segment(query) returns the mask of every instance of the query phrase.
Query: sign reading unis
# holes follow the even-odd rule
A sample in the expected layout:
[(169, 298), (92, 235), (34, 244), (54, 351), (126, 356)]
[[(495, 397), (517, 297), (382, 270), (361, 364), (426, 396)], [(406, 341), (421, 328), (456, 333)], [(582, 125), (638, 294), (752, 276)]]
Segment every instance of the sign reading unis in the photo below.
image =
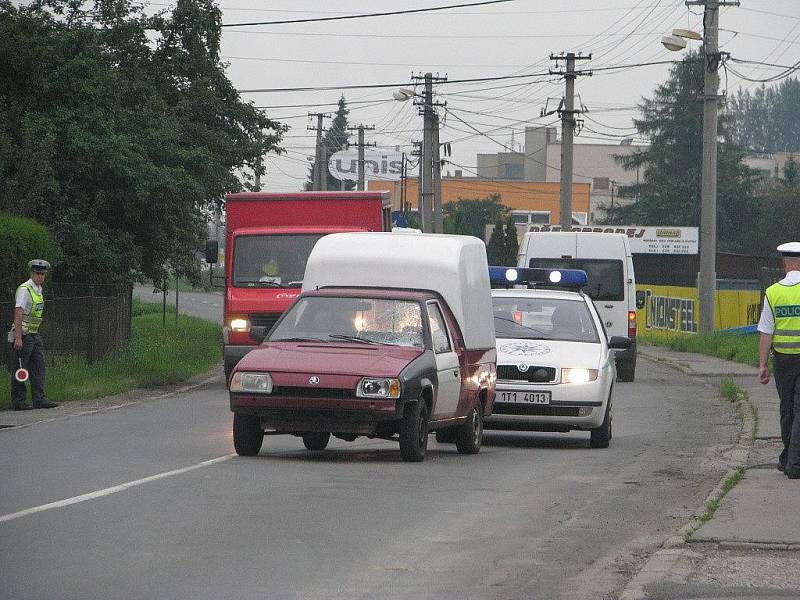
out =
[[(394, 180), (400, 180), (402, 171), (402, 153), (391, 151), (380, 151), (364, 148), (364, 165), (365, 179)], [(357, 149), (337, 151), (329, 158), (329, 170), (332, 176), (340, 180), (358, 181), (358, 153)]]

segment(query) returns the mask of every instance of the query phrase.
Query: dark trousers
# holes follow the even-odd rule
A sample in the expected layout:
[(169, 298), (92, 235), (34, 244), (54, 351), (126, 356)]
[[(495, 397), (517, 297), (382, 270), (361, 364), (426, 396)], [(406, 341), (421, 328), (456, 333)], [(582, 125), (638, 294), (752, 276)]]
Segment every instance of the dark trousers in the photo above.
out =
[(785, 472), (791, 474), (800, 474), (800, 355), (781, 354), (775, 351), (773, 360), (774, 366), (774, 376), (780, 400), (780, 418), (781, 436), (784, 447), (779, 459), (780, 463), (785, 465)]
[(21, 349), (15, 351), (12, 344), (12, 359), (11, 396), (12, 406), (17, 406), (25, 403), (26, 395), (26, 384), (16, 381), (12, 373), (20, 368), (20, 364), (29, 371), (29, 376), (31, 387), (32, 405), (36, 407), (45, 401), (44, 391), (45, 387), (45, 366), (43, 340), (39, 334), (28, 334), (22, 336), (23, 344)]

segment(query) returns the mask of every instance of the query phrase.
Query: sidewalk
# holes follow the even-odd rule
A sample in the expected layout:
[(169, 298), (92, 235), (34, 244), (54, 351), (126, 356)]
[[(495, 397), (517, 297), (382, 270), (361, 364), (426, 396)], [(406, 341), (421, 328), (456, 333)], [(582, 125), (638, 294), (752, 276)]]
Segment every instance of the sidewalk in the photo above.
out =
[[(800, 481), (787, 479), (776, 467), (778, 454), (782, 448), (778, 417), (779, 403), (773, 379), (767, 386), (757, 382), (757, 368), (702, 355), (678, 352), (656, 346), (644, 346), (639, 349), (639, 357), (668, 364), (684, 374), (711, 379), (717, 388), (723, 377), (731, 377), (747, 394), (756, 412), (752, 414), (747, 403), (741, 404), (743, 425), (738, 444), (731, 456), (728, 473), (709, 497), (709, 501), (718, 501), (719, 505), (711, 520), (696, 519), (679, 530), (652, 556), (620, 595), (622, 599), (734, 598), (749, 597), (778, 599), (800, 597)], [(743, 472), (743, 479), (724, 496), (723, 483), (738, 472)], [(704, 506), (696, 508), (697, 518), (707, 512)]]

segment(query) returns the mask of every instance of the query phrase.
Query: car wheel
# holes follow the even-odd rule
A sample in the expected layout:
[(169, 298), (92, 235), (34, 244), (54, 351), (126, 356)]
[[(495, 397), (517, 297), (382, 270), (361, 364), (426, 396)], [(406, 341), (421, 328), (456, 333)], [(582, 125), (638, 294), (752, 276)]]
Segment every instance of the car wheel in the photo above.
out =
[(403, 461), (410, 462), (421, 462), (424, 458), (426, 453), (428, 437), (428, 407), (422, 398), (417, 401), (407, 404), (400, 425), (400, 450)]
[(612, 437), (612, 429), (613, 413), (611, 400), (609, 400), (603, 422), (600, 427), (597, 428), (590, 431), (590, 448), (608, 448)]
[(455, 443), (456, 441), (457, 428), (449, 427), (451, 428), (442, 429), (435, 431), (435, 438), (438, 443)]
[(302, 435), (302, 439), (305, 447), (311, 451), (321, 451), (325, 449), (329, 442), (331, 433), (325, 432), (310, 432)]
[(619, 381), (624, 382), (633, 382), (635, 378), (635, 372), (636, 364), (635, 360), (630, 360), (628, 361), (620, 362), (617, 366), (617, 377)]
[(479, 402), (473, 409), (471, 416), (458, 429), (456, 437), (456, 446), (459, 453), (464, 454), (477, 454), (481, 448), (483, 431), (483, 420), (482, 407)]
[(233, 440), (236, 453), (241, 456), (254, 456), (259, 453), (263, 442), (264, 433), (260, 425), (260, 420), (257, 416), (234, 413), (233, 424)]

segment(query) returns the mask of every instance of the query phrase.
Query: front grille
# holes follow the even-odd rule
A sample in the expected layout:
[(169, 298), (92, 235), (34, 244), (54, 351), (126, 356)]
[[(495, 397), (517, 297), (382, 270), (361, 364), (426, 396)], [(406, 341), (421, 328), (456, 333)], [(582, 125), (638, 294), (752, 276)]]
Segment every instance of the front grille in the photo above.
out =
[(285, 386), (275, 386), (272, 392), (272, 396), (315, 398), (351, 399), (356, 397), (354, 389), (342, 388), (295, 387)]
[(540, 416), (567, 417), (578, 417), (579, 407), (568, 407), (515, 403), (503, 403), (495, 402), (492, 414), (515, 415)]
[(525, 371), (520, 371), (517, 365), (497, 365), (497, 378), (501, 380), (526, 381), (533, 383), (544, 383), (556, 381), (556, 369), (551, 367), (531, 366)]
[(267, 313), (263, 314), (250, 314), (250, 321), (252, 326), (264, 326), (262, 327), (272, 328), (277, 321), (281, 315), (281, 313)]

